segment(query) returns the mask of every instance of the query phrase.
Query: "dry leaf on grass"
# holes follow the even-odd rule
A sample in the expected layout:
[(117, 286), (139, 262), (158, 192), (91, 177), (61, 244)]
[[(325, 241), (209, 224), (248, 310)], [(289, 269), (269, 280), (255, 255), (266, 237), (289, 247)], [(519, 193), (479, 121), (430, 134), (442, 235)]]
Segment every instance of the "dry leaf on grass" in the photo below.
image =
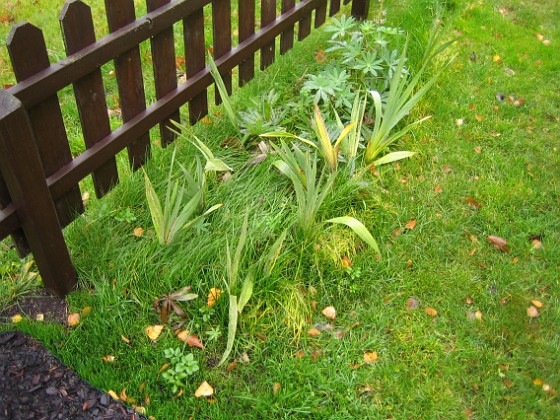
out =
[(159, 337), (164, 327), (164, 325), (152, 325), (154, 326), (149, 326), (145, 328), (145, 332), (148, 337), (153, 341), (156, 341)]
[(487, 241), (492, 245), (498, 250), (506, 252), (510, 252), (510, 250), (507, 246), (507, 241), (504, 239), (500, 237), (493, 235), (491, 235), (487, 237)]
[(410, 310), (414, 310), (418, 309), (419, 305), (419, 300), (413, 297), (409, 297), (411, 298), (408, 298), (405, 304), (406, 308)]
[(111, 363), (115, 361), (116, 359), (116, 357), (112, 355), (107, 355), (101, 358), (101, 359), (106, 362)]
[(371, 352), (368, 352), (364, 353), (363, 359), (365, 364), (372, 364), (376, 362), (378, 358), (378, 353), (375, 351)]
[(12, 324), (13, 323), (17, 323), (21, 322), (23, 318), (21, 314), (17, 314), (11, 317)]
[(532, 305), (539, 309), (543, 307), (543, 303), (537, 300), (531, 300)]
[(140, 237), (144, 234), (144, 229), (141, 227), (135, 227), (133, 231), (134, 236), (139, 238)]
[(222, 290), (221, 290), (217, 288), (211, 288), (208, 296), (207, 303), (208, 308), (212, 308), (220, 297), (221, 293), (222, 295)]
[(275, 382), (273, 385), (273, 395), (276, 396), (277, 396), (281, 389), (281, 384), (279, 382)]
[(205, 348), (200, 340), (196, 335), (192, 334), (190, 334), (188, 330), (179, 330), (175, 332), (175, 333), (177, 337), (191, 347), (196, 347), (201, 349)]
[(70, 326), (77, 326), (80, 322), (80, 314), (78, 313), (73, 313), (68, 315), (67, 321)]
[(433, 317), (435, 317), (438, 313), (438, 311), (436, 309), (429, 307), (428, 306), (425, 310), (425, 312), (428, 316)]
[(332, 306), (327, 306), (322, 310), (322, 314), (327, 318), (333, 320), (335, 319), (336, 315), (336, 309)]
[(411, 219), (405, 226), (406, 231), (407, 230), (411, 230), (415, 228), (417, 223), (415, 219)]
[(198, 398), (203, 397), (210, 397), (214, 394), (214, 390), (207, 381), (204, 381), (197, 389), (194, 394), (194, 396)]
[(345, 269), (346, 268), (352, 267), (353, 263), (352, 262), (347, 256), (343, 256), (341, 260), (342, 265)]
[(310, 328), (312, 329), (308, 330), (308, 335), (311, 337), (316, 337), (320, 335), (321, 335), (321, 331), (316, 328)]
[(531, 318), (535, 318), (539, 316), (540, 315), (538, 309), (534, 306), (530, 305), (526, 310), (527, 316)]

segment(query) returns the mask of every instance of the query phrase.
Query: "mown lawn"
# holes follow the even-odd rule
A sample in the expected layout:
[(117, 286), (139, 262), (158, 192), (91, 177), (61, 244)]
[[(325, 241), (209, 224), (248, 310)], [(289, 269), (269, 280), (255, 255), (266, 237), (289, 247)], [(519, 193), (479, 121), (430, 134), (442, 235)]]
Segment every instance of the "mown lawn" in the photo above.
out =
[[(560, 7), (553, 2), (512, 0), (444, 1), (445, 19), (456, 15), (450, 35), (457, 41), (438, 58), (436, 68), (455, 55), (454, 60), (408, 119), (433, 115), (396, 144), (395, 149), (417, 152), (413, 157), (378, 168), (358, 180), (340, 175), (318, 216), (320, 220), (347, 214), (360, 219), (376, 238), (381, 251), (381, 258), (344, 227), (332, 226), (321, 229), (312, 244), (306, 244), (297, 228), (295, 201), (290, 183), (275, 170), (271, 154), (259, 165), (245, 164), (255, 155), (230, 140), (236, 134), (220, 107), (212, 110), (208, 119), (193, 129), (234, 171), (229, 179), (213, 179), (208, 204), (224, 203), (207, 221), (165, 248), (157, 243), (146, 201), (143, 173), (132, 174), (103, 201), (90, 200), (86, 214), (65, 232), (80, 279), (80, 289), (68, 297), (71, 312), (83, 314), (77, 326), (67, 327), (28, 320), (0, 325), (2, 329), (16, 328), (31, 333), (93, 385), (119, 394), (123, 389), (154, 418), (225, 418), (232, 415), (250, 418), (559, 418), (560, 356), (560, 165), (558, 136), (560, 115), (559, 42)], [(225, 292), (210, 311), (206, 300), (211, 288), (227, 289), (227, 248), (235, 250), (246, 213), (249, 221), (247, 246), (241, 271), (243, 277), (286, 228), (287, 238), (270, 277), (254, 279), (254, 293), (240, 318), (234, 348), (225, 365), (215, 367), (227, 345), (228, 303)], [(306, 76), (328, 64), (318, 58), (327, 47), (330, 35), (322, 30), (301, 44), (232, 97), (235, 109), (242, 110), (273, 87), (285, 103), (294, 102)], [(432, 1), (372, 2), (372, 17), (386, 9), (386, 24), (411, 32), (410, 64), (415, 67), (434, 15)], [(145, 328), (162, 323), (152, 304), (162, 295), (189, 285), (200, 297), (182, 305), (190, 317), (185, 327), (202, 339), (206, 349), (190, 348), (176, 338), (170, 322), (155, 342), (146, 337)], [(165, 349), (178, 347), (193, 355), (200, 366), (177, 397), (161, 377)], [(156, 148), (146, 170), (159, 189), (166, 177), (173, 151)], [(3, 248), (4, 292), (18, 268), (13, 256)], [(177, 160), (186, 164), (197, 152), (184, 138), (177, 148)], [(203, 380), (212, 385), (216, 394), (209, 400), (192, 396)], [(338, 314), (331, 322), (320, 311), (332, 305)], [(132, 233), (139, 226), (145, 231), (139, 238)], [(112, 363), (101, 360), (107, 355), (116, 356)], [(212, 342), (211, 330), (221, 334)]]

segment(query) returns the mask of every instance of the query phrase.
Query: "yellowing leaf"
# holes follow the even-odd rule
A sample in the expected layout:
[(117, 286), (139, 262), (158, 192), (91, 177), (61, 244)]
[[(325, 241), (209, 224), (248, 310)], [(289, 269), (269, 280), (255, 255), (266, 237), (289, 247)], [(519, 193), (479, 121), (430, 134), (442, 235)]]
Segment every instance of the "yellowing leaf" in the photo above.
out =
[(281, 384), (279, 382), (275, 382), (273, 386), (273, 395), (276, 396), (277, 396), (281, 389)]
[(493, 62), (498, 64), (502, 64), (503, 62), (501, 58), (498, 54), (494, 54), (493, 57)]
[(80, 322), (80, 314), (78, 313), (73, 313), (68, 315), (67, 321), (70, 326), (75, 326), (79, 324)]
[(157, 340), (161, 333), (164, 327), (164, 325), (152, 325), (154, 326), (149, 326), (145, 328), (145, 332), (149, 338), (153, 341)]
[(140, 237), (143, 235), (144, 231), (145, 230), (141, 227), (135, 227), (133, 231), (134, 236), (139, 238)]
[(333, 320), (335, 319), (336, 315), (336, 308), (335, 310), (334, 306), (327, 306), (322, 310), (322, 314), (327, 318)]
[(207, 381), (204, 381), (197, 389), (194, 394), (194, 396), (198, 398), (203, 397), (209, 397), (213, 395), (214, 393), (214, 389), (209, 385)]
[(107, 355), (101, 358), (103, 361), (111, 363), (115, 361), (116, 359), (116, 357), (112, 355)]
[(44, 321), (44, 314), (42, 313), (40, 313), (36, 315), (36, 321), (37, 321), (41, 322)]
[(443, 191), (442, 187), (440, 185), (436, 185), (434, 189), (434, 192), (439, 194), (440, 193), (444, 192)]
[(82, 316), (86, 316), (90, 315), (91, 311), (92, 311), (92, 307), (91, 306), (87, 306), (82, 309), (81, 314)]
[(138, 413), (139, 414), (145, 415), (146, 413), (146, 408), (143, 406), (133, 406), (134, 411)]
[(531, 300), (532, 305), (539, 309), (543, 307), (543, 303), (537, 300)]
[(410, 230), (414, 229), (415, 228), (417, 223), (416, 220), (412, 219), (405, 225), (405, 229)]
[(115, 400), (119, 400), (119, 396), (117, 395), (115, 391), (111, 390), (108, 390), (107, 393)]
[(539, 313), (538, 309), (534, 306), (529, 306), (526, 310), (527, 316), (531, 318), (535, 318), (539, 316)]
[(342, 265), (344, 268), (348, 268), (352, 266), (353, 265), (351, 260), (346, 256), (342, 256), (344, 257), (341, 260)]
[(428, 316), (433, 317), (435, 317), (438, 313), (438, 311), (436, 309), (429, 307), (428, 306), (425, 310), (425, 312)]
[(364, 363), (367, 364), (372, 364), (376, 362), (378, 358), (378, 353), (375, 351), (371, 352), (368, 352), (364, 353)]
[(211, 288), (208, 296), (207, 303), (208, 308), (212, 308), (215, 304), (219, 298), (223, 291), (217, 288)]
[(132, 341), (128, 338), (123, 335), (120, 336), (121, 338), (126, 344), (131, 345), (132, 343)]
[(533, 384), (536, 386), (542, 386), (544, 382), (543, 380), (539, 378), (535, 378), (533, 381)]
[(205, 348), (200, 340), (197, 336), (193, 334), (189, 334), (189, 330), (181, 330), (180, 332), (176, 333), (177, 337), (191, 347), (196, 347), (201, 349)]
[(316, 337), (320, 335), (321, 335), (321, 331), (316, 328), (310, 328), (312, 329), (308, 330), (308, 335), (311, 337)]
[(481, 321), (483, 316), (482, 312), (479, 310), (478, 309), (475, 313), (475, 319)]
[(11, 321), (14, 323), (20, 323), (23, 318), (21, 314), (17, 314), (11, 317)]

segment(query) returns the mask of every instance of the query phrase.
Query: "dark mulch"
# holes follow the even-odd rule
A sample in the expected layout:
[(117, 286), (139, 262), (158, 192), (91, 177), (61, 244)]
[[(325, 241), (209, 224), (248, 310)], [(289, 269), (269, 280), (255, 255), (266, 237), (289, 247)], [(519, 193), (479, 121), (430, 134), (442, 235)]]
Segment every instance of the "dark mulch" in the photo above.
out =
[(130, 408), (113, 399), (110, 395), (93, 387), (64, 365), (36, 340), (20, 332), (10, 331), (0, 335), (0, 419), (144, 419)]

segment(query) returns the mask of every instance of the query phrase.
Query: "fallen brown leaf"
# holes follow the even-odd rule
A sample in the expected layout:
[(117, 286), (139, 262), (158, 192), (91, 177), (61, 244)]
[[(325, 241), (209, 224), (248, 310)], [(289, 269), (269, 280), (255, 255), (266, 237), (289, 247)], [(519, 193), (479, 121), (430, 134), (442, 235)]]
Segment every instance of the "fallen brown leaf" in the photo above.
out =
[(101, 359), (106, 362), (111, 363), (115, 361), (116, 359), (116, 357), (112, 355), (107, 355), (101, 358)]
[(436, 185), (434, 189), (434, 192), (437, 193), (442, 193), (443, 191), (441, 186), (440, 185)]
[(343, 256), (341, 260), (342, 265), (344, 268), (348, 268), (352, 266), (353, 265), (351, 260), (346, 256)]
[(492, 235), (491, 235), (487, 237), (487, 241), (492, 245), (498, 250), (506, 252), (510, 252), (509, 248), (505, 245), (507, 245), (507, 241), (504, 239), (500, 237)]
[(139, 238), (140, 237), (144, 234), (144, 229), (141, 227), (135, 227), (133, 231), (134, 236)]
[(414, 229), (415, 228), (417, 223), (415, 219), (411, 219), (405, 226), (405, 229), (410, 230)]
[(320, 331), (316, 328), (313, 328), (309, 329), (307, 334), (311, 337), (316, 337), (320, 335), (321, 335), (321, 331)]
[(472, 197), (468, 196), (470, 197), (466, 197), (464, 201), (471, 209), (475, 210), (479, 210), (482, 206), (479, 202)]
[(196, 347), (201, 349), (205, 348), (200, 340), (196, 335), (192, 334), (187, 330), (179, 330), (175, 332), (175, 333), (178, 338), (189, 346), (192, 347)]
[(275, 382), (273, 385), (273, 395), (276, 396), (277, 396), (280, 391), (282, 386), (281, 385), (279, 382)]
[(425, 312), (428, 316), (433, 317), (435, 317), (438, 313), (438, 311), (436, 309), (429, 307), (428, 306), (425, 310)]
[(413, 297), (409, 297), (411, 298), (408, 298), (405, 304), (406, 308), (411, 310), (415, 310), (418, 309), (419, 305), (419, 300)]

